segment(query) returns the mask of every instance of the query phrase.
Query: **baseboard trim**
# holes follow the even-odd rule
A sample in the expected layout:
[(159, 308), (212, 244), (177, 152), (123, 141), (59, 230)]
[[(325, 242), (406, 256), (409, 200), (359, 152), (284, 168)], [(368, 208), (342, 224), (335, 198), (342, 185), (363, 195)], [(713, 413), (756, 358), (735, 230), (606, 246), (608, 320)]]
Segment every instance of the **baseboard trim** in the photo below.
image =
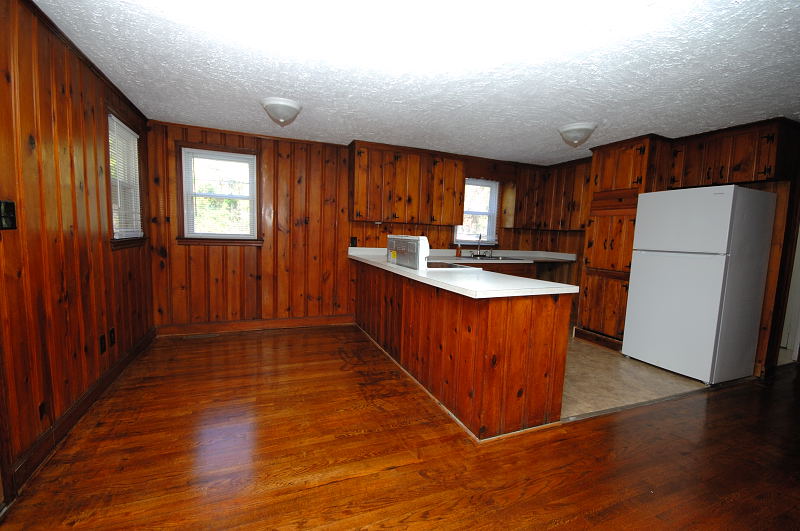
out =
[(604, 335), (580, 328), (576, 327), (574, 330), (574, 336), (580, 339), (582, 339), (616, 351), (621, 351), (622, 345), (621, 341)]
[(12, 467), (13, 497), (17, 494), (26, 481), (31, 478), (37, 469), (46, 462), (49, 455), (92, 405), (128, 365), (137, 356), (148, 347), (155, 337), (155, 328), (151, 328), (133, 347), (129, 352), (99, 378), (97, 382), (78, 399), (64, 414), (60, 416), (50, 428), (41, 435), (37, 439), (16, 461)]
[(165, 325), (157, 328), (158, 337), (167, 336), (237, 332), (289, 328), (313, 327), (322, 326), (355, 324), (355, 317), (352, 313), (347, 315), (275, 319), (267, 319), (200, 323), (177, 325)]

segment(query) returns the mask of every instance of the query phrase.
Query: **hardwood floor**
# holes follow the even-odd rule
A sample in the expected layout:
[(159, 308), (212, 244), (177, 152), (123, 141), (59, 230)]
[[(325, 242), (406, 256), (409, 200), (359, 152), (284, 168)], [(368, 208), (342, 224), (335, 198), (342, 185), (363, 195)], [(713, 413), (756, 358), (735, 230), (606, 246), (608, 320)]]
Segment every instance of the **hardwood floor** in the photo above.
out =
[(103, 398), (88, 412), (10, 510), (5, 525), (10, 529), (92, 528), (309, 528), (314, 526), (442, 529), (453, 528), (742, 528), (797, 528), (800, 524), (800, 386), (795, 367), (780, 371), (772, 386), (754, 382), (692, 394), (674, 400), (477, 444), (354, 326), (311, 329), (270, 331), (185, 339), (163, 338), (131, 365)]

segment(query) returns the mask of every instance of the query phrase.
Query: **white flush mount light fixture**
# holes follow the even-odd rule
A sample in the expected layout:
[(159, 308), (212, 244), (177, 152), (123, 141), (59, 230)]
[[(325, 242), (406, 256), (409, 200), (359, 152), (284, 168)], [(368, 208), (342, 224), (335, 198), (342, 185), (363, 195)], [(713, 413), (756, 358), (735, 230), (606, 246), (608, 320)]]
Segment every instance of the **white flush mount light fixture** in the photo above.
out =
[(278, 97), (269, 97), (263, 99), (261, 103), (264, 109), (270, 118), (281, 127), (288, 125), (293, 122), (303, 107), (296, 101), (290, 99)]
[(578, 147), (587, 141), (598, 125), (596, 122), (578, 122), (565, 125), (559, 128), (558, 130), (564, 142), (572, 147)]

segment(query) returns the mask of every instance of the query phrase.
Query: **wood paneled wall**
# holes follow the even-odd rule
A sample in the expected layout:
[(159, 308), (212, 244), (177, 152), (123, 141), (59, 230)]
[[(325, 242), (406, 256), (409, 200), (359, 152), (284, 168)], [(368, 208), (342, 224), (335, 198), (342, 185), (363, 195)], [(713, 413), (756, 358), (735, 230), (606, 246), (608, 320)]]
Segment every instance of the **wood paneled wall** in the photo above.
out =
[[(3, 0), (0, 9), (0, 199), (15, 201), (19, 228), (0, 232), (0, 292), (4, 296), (0, 311), (0, 365), (2, 369), (2, 447), (6, 497), (10, 497), (34, 469), (152, 329), (150, 302), (151, 287), (145, 246), (112, 251), (107, 178), (107, 105), (134, 127), (144, 131), (144, 119), (36, 9), (23, 0)], [(110, 346), (109, 330), (115, 328), (116, 345)], [(108, 350), (100, 352), (100, 336), (104, 336)]]
[[(347, 249), (350, 239), (348, 215), (348, 147), (320, 143), (273, 139), (252, 135), (152, 122), (148, 136), (149, 156), (151, 257), (154, 319), (161, 333), (251, 329), (292, 325), (352, 322), (352, 286)], [(178, 155), (176, 142), (190, 142), (211, 150), (229, 147), (253, 149), (259, 154), (260, 227), (263, 244), (259, 246), (248, 245), (180, 243), (176, 240), (182, 233), (178, 182), (181, 177), (176, 160)]]

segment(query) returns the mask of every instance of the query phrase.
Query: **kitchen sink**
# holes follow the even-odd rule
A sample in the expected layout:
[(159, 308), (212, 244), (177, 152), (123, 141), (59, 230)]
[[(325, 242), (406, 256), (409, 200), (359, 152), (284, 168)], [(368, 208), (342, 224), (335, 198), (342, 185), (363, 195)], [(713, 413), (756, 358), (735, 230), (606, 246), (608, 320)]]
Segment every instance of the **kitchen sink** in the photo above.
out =
[(432, 261), (427, 263), (427, 269), (477, 269), (466, 265), (446, 262)]
[(475, 256), (473, 257), (465, 257), (467, 258), (476, 260), (497, 261), (523, 260), (523, 258), (512, 257), (502, 256)]

